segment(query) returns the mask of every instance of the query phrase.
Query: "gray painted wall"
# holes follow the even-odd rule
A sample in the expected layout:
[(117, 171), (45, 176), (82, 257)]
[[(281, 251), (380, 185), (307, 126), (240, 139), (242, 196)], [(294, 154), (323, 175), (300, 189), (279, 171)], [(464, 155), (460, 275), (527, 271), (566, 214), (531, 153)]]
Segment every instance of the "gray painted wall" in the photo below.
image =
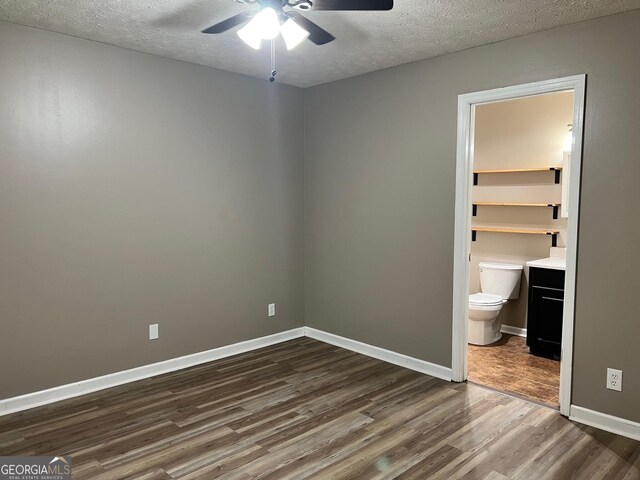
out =
[[(640, 232), (637, 209), (640, 204), (640, 137), (637, 132), (640, 113), (640, 49), (640, 11), (635, 11), (502, 42), (308, 89), (305, 93), (306, 129), (305, 156), (306, 234), (306, 324), (318, 328), (446, 366), (450, 366), (457, 98), (458, 94), (582, 73), (588, 74), (579, 242), (573, 402), (578, 405), (640, 422), (640, 326), (637, 303)], [(606, 367), (624, 370), (624, 392), (605, 390)]]
[[(640, 202), (637, 121), (640, 110), (637, 81), (640, 69), (640, 12), (636, 11), (499, 43), (313, 88), (304, 92), (249, 78), (0, 22), (0, 297), (0, 399), (198, 351), (303, 325), (304, 306), (308, 325), (444, 365), (450, 365), (456, 113), (457, 94), (581, 73), (589, 73), (578, 271), (574, 403), (633, 420), (640, 421), (639, 327), (635, 296), (640, 226), (634, 219)], [(605, 391), (605, 367), (624, 369), (624, 392)], [(147, 341), (147, 324), (160, 323), (160, 340)], [(277, 301), (278, 317), (266, 319), (266, 303)], [(305, 136), (289, 134), (291, 127), (305, 121)], [(302, 225), (306, 212), (306, 258)]]
[[(303, 91), (242, 76), (15, 25), (0, 23), (0, 340), (0, 399), (265, 335), (303, 325), (303, 136), (290, 134), (290, 126), (303, 124)], [(160, 340), (147, 341), (149, 323), (160, 323)], [(277, 317), (267, 318), (267, 303), (277, 302)]]

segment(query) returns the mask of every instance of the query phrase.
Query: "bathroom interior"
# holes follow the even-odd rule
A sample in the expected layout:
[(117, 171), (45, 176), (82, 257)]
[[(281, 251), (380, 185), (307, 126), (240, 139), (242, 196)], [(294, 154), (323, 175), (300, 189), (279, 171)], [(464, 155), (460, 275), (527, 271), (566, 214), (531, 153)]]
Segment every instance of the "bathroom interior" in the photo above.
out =
[(571, 145), (574, 93), (569, 91), (532, 96), (476, 106), (473, 142), (472, 231), (469, 289), (468, 378), (471, 382), (555, 408), (559, 408), (560, 349), (563, 315), (566, 231), (568, 212), (568, 173)]

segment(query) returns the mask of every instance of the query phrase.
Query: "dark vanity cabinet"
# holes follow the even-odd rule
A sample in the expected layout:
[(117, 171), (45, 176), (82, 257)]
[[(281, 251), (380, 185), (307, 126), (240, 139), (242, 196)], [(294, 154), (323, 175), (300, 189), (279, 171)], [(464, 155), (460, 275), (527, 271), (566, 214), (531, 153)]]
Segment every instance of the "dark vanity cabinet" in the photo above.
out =
[(559, 359), (561, 352), (564, 294), (565, 271), (545, 268), (530, 267), (529, 274), (529, 288), (527, 326), (527, 344), (532, 354), (542, 356)]

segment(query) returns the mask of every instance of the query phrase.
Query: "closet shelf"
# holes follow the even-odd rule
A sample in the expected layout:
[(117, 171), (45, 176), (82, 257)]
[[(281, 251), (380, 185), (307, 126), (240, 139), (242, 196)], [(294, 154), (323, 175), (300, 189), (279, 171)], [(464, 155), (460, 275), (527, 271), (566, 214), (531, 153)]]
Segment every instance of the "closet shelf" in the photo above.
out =
[(546, 207), (553, 208), (553, 219), (558, 219), (558, 211), (561, 204), (559, 203), (528, 203), (506, 202), (473, 202), (472, 205), (473, 207), (472, 212), (473, 216), (477, 216), (477, 206), (500, 206), (523, 207)]
[(489, 174), (512, 173), (519, 173), (538, 172), (551, 171), (555, 172), (554, 183), (559, 185), (560, 181), (560, 173), (563, 167), (559, 166), (550, 166), (546, 167), (529, 168), (517, 169), (496, 169), (474, 170), (473, 175), (474, 185), (478, 185), (478, 174)]
[(499, 226), (488, 226), (472, 225), (471, 229), (472, 231), (472, 241), (476, 241), (476, 232), (483, 232), (502, 233), (519, 234), (542, 235), (550, 235), (552, 238), (552, 246), (557, 246), (557, 237), (560, 231), (546, 228), (538, 228)]

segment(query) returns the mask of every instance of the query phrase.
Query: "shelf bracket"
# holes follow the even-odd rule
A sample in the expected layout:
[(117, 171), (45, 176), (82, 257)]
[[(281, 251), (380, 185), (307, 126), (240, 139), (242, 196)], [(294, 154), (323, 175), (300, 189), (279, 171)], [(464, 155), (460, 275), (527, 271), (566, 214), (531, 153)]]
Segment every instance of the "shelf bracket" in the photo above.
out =
[(477, 216), (477, 209), (478, 205), (477, 204), (473, 204), (472, 207), (472, 216)]
[(472, 230), (472, 241), (474, 242), (476, 241), (476, 237), (477, 233), (475, 230)]
[(478, 173), (473, 173), (473, 185), (476, 186), (478, 185)]
[(558, 219), (558, 210), (559, 210), (557, 205), (552, 205), (553, 209), (553, 220)]
[(552, 247), (557, 247), (557, 234), (553, 233), (555, 234), (552, 234)]
[(554, 181), (555, 184), (559, 184), (560, 182), (560, 175), (561, 173), (559, 169), (557, 169), (553, 168), (555, 176)]

